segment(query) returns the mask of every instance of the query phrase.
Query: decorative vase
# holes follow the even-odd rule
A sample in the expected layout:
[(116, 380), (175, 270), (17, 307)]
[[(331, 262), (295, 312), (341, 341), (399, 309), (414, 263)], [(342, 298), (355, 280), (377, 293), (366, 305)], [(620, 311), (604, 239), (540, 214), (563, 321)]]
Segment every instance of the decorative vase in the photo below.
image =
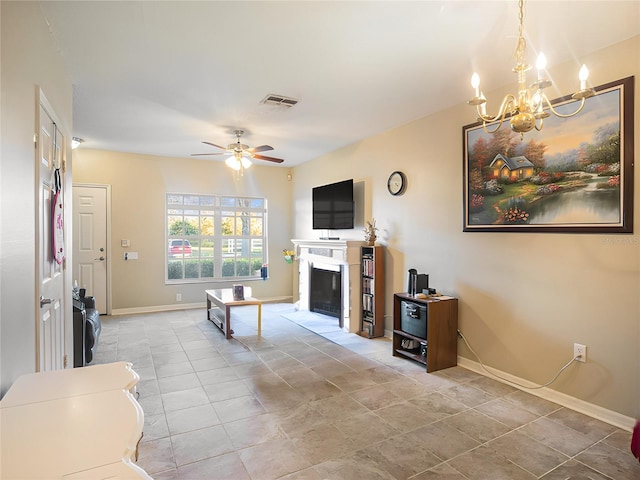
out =
[(364, 234), (364, 238), (368, 246), (374, 246), (377, 237), (376, 233), (377, 229), (375, 219), (374, 217), (371, 221), (367, 221), (363, 230)]
[(284, 258), (286, 262), (290, 264), (293, 263), (293, 256), (291, 255), (285, 255)]

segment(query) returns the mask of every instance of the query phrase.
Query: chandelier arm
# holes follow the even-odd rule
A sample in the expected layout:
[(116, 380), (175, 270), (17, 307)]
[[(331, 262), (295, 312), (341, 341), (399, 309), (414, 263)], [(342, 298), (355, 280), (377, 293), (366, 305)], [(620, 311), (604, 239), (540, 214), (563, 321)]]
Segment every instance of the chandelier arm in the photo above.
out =
[(544, 99), (546, 102), (551, 112), (555, 115), (561, 118), (566, 118), (571, 117), (579, 113), (583, 108), (585, 104), (586, 98), (582, 98), (580, 101), (580, 105), (578, 106), (577, 110), (573, 112), (568, 114), (564, 114), (560, 113), (554, 109), (551, 103), (545, 95)]
[(539, 121), (540, 119), (539, 127), (537, 123), (536, 122), (535, 128), (537, 131), (541, 131), (543, 127), (544, 119), (545, 118), (540, 118)]
[(477, 106), (477, 110), (479, 117), (483, 122), (487, 122), (491, 123), (501, 119), (501, 123), (503, 122), (507, 113), (512, 111), (517, 101), (516, 97), (512, 94), (507, 94), (504, 98), (500, 106), (500, 108), (496, 116), (487, 115), (481, 112), (480, 106)]
[(491, 131), (488, 127), (487, 129), (487, 123), (485, 122), (483, 122), (482, 127), (483, 125), (483, 130), (487, 133), (492, 134), (496, 132), (502, 125), (504, 121), (504, 119), (501, 119), (499, 123), (497, 123), (496, 127), (492, 130)]

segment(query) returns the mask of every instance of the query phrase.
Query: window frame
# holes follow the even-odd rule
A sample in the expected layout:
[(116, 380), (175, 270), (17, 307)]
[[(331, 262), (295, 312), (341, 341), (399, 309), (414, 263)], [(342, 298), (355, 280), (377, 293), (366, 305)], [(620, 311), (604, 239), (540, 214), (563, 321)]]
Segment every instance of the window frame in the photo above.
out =
[[(165, 232), (164, 239), (165, 257), (164, 276), (166, 285), (182, 284), (234, 282), (262, 279), (260, 268), (268, 263), (268, 246), (267, 223), (268, 207), (266, 198), (241, 195), (206, 194), (175, 192), (165, 192)], [(176, 254), (172, 255), (170, 246), (172, 240), (187, 240), (191, 247), (191, 255)], [(181, 234), (170, 234), (172, 218), (182, 217), (183, 229)], [(188, 217), (197, 219), (197, 234), (188, 234), (185, 230)], [(209, 258), (212, 262), (212, 276), (202, 277), (203, 265)], [(181, 265), (180, 278), (170, 278), (170, 264)], [(203, 234), (203, 219), (212, 219), (212, 235)], [(213, 242), (213, 251), (211, 255), (202, 256), (202, 245), (207, 242)], [(197, 264), (197, 277), (187, 277), (190, 269), (193, 274), (193, 267), (188, 268), (187, 264)], [(223, 251), (223, 245), (230, 240), (234, 247), (230, 254)], [(261, 226), (261, 235), (252, 234), (256, 222)], [(223, 275), (229, 269), (229, 264), (233, 264), (233, 275)], [(238, 275), (238, 269), (248, 271), (248, 275)], [(246, 248), (243, 252), (238, 246), (244, 244)], [(253, 247), (261, 244), (261, 248)]]

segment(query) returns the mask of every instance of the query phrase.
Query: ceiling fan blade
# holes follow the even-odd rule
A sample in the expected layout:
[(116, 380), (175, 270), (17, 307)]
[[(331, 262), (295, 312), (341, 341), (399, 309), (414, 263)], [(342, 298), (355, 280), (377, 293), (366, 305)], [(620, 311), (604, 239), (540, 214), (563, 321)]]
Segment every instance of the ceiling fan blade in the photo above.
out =
[(227, 150), (227, 148), (210, 142), (204, 141), (202, 143), (224, 150)]
[(249, 148), (246, 150), (250, 152), (251, 153), (255, 153), (264, 151), (273, 150), (273, 147), (272, 147), (268, 145), (262, 145), (260, 146)]
[(256, 159), (268, 161), (278, 163), (283, 163), (284, 161), (283, 159), (272, 157), (255, 154), (251, 156)]
[(219, 155), (223, 155), (223, 153), (198, 153), (196, 154), (191, 154), (191, 156), (204, 156)]

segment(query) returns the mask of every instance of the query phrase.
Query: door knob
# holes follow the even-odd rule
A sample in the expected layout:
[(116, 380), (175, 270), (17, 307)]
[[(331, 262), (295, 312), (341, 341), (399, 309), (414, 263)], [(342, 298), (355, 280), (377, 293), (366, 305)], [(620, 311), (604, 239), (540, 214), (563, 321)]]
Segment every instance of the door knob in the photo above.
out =
[(41, 309), (44, 305), (50, 304), (52, 303), (52, 299), (48, 298), (44, 298), (43, 296), (40, 296), (40, 305)]
[(105, 257), (104, 256), (100, 256), (99, 258), (94, 259), (95, 262), (95, 260), (104, 261), (105, 259)]

